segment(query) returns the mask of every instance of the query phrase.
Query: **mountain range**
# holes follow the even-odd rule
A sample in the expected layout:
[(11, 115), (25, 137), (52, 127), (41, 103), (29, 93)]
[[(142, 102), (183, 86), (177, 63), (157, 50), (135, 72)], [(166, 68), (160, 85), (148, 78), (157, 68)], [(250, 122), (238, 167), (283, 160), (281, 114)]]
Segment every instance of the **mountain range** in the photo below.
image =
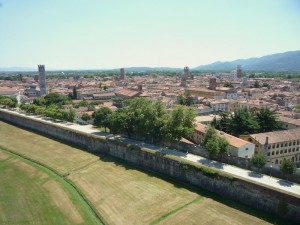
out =
[[(211, 70), (235, 70), (237, 65), (241, 65), (243, 70), (262, 71), (300, 71), (300, 50), (296, 51), (291, 51), (258, 57), (256, 58), (240, 59), (232, 61), (228, 61), (222, 62), (218, 61), (211, 64), (203, 65), (193, 68), (189, 68), (192, 70), (202, 70), (206, 71)], [(159, 71), (180, 71), (184, 68), (157, 67), (128, 67), (130, 68), (125, 68), (126, 72)], [(21, 72), (37, 71), (37, 68), (15, 67), (9, 68), (0, 68), (0, 71), (11, 72)], [(109, 69), (112, 70), (120, 70), (118, 69)], [(94, 69), (90, 71), (98, 71)], [(104, 71), (104, 69), (100, 69), (98, 70)], [(58, 69), (54, 71), (61, 71)], [(65, 71), (67, 70), (60, 70)]]
[(300, 71), (300, 50), (296, 51), (292, 51), (263, 56), (258, 58), (240, 59), (232, 61), (221, 62), (219, 61), (206, 65), (201, 65), (193, 69), (200, 70), (231, 70), (236, 69), (236, 65), (242, 65), (242, 70), (265, 71)]

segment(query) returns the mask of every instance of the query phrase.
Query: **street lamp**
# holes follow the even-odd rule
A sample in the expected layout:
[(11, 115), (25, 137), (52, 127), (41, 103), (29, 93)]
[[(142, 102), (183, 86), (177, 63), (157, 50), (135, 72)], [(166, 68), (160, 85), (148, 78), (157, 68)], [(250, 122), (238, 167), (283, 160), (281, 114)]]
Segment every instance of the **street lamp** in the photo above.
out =
[(270, 168), (270, 179), (271, 177), (272, 165), (271, 163)]

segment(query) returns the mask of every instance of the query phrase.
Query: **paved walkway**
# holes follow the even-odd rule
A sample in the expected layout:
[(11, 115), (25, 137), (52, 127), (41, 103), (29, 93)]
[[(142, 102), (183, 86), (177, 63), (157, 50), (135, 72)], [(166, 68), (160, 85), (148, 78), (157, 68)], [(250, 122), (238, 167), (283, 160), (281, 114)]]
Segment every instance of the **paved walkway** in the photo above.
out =
[(196, 155), (182, 152), (149, 144), (138, 141), (132, 140), (118, 136), (111, 135), (93, 128), (93, 125), (82, 125), (71, 123), (60, 123), (54, 122), (50, 120), (46, 120), (42, 118), (13, 111), (4, 109), (0, 109), (1, 110), (8, 111), (12, 113), (24, 115), (35, 119), (43, 121), (47, 123), (54, 124), (87, 133), (96, 135), (103, 136), (110, 139), (117, 139), (123, 142), (136, 145), (169, 154), (177, 156), (186, 160), (192, 161), (204, 165), (223, 171), (234, 176), (238, 177), (258, 183), (291, 193), (298, 196), (300, 199), (300, 184), (292, 183), (266, 175), (257, 173), (249, 170), (243, 169), (238, 167), (215, 161)]

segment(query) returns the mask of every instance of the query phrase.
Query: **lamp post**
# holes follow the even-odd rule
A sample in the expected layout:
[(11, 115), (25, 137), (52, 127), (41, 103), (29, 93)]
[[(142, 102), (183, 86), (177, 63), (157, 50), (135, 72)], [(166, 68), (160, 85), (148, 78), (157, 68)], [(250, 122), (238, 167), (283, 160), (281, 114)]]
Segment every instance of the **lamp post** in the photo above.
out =
[(271, 180), (271, 175), (272, 167), (272, 163), (270, 166), (270, 178)]

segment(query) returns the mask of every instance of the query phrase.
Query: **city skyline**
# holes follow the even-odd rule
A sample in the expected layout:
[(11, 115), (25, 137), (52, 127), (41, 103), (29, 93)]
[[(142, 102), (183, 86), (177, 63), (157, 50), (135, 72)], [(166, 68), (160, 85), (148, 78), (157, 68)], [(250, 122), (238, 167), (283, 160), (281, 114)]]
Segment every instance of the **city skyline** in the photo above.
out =
[(300, 8), (300, 2), (295, 0), (282, 1), (278, 0), (254, 1), (223, 1), (219, 0), (211, 1), (142, 1), (133, 0), (127, 1), (89, 1), (89, 3), (68, 1), (61, 1), (42, 2), (32, 0), (21, 2), (2, 0), (0, 6), (0, 67), (34, 67), (38, 64), (46, 64), (48, 69), (104, 69), (141, 66), (154, 67), (173, 67), (182, 68), (187, 65), (192, 68), (217, 61), (229, 61), (242, 58), (258, 57), (275, 53), (300, 50), (300, 16), (298, 12)]

